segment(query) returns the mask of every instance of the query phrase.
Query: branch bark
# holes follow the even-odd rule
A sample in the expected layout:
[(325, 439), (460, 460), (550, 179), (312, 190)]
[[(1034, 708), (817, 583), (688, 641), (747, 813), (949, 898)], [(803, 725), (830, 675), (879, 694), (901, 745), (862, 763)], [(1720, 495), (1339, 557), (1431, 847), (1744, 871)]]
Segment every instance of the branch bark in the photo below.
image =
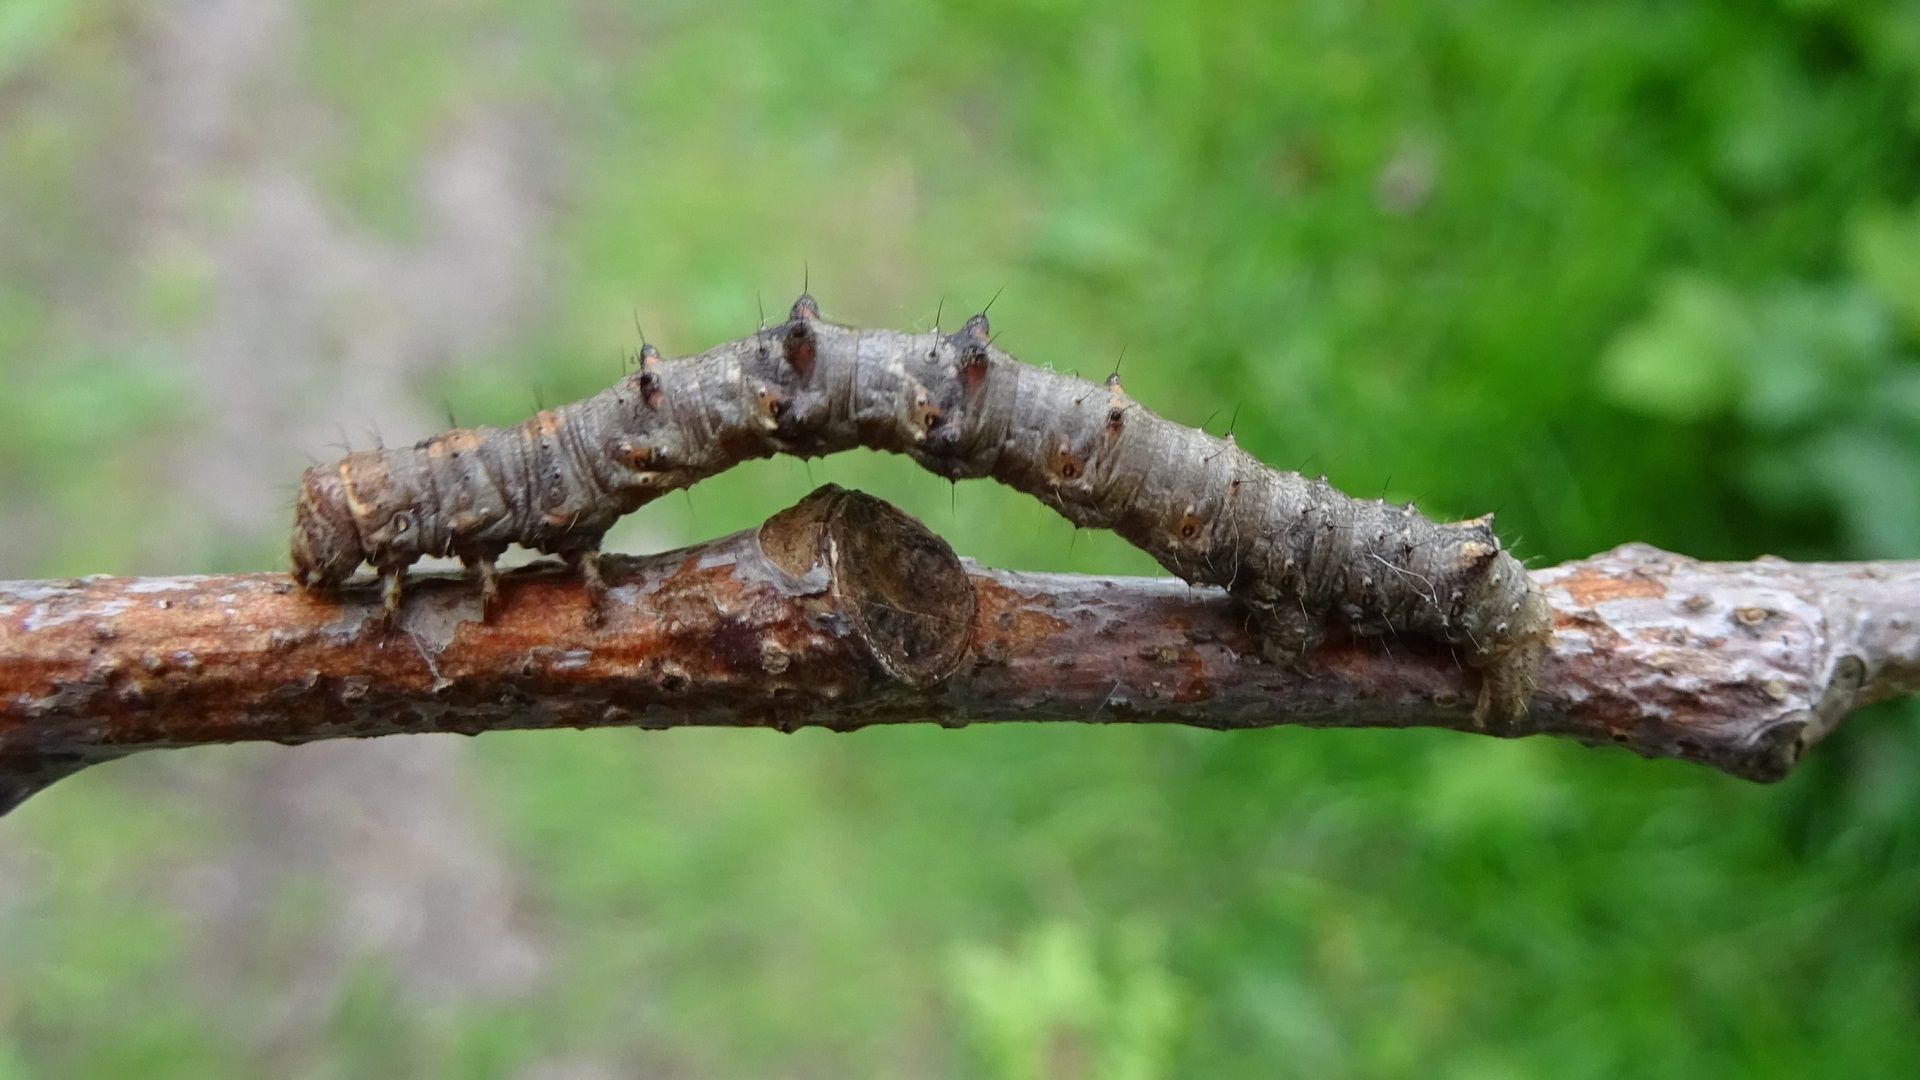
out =
[[(500, 609), (483, 625), (474, 585), (460, 577), (421, 577), (395, 629), (382, 631), (374, 590), (350, 590), (342, 604), (310, 597), (281, 574), (0, 583), (0, 812), (77, 769), (144, 750), (257, 740), (287, 743), (405, 733), (606, 726), (860, 727), (878, 723), (1035, 721), (1150, 722), (1233, 729), (1286, 725), (1476, 729), (1471, 716), (1479, 679), (1444, 648), (1417, 641), (1328, 641), (1300, 672), (1261, 660), (1242, 608), (1220, 591), (1167, 580), (1028, 574), (975, 567), (911, 517), (872, 497), (827, 486), (753, 530), (667, 554), (606, 560), (611, 604), (595, 629), (579, 580), (539, 566), (506, 575)], [(1776, 781), (1854, 708), (1920, 689), (1920, 563), (1702, 563), (1641, 544), (1535, 573), (1553, 604), (1555, 632), (1528, 715), (1483, 732), (1503, 737), (1548, 734), (1708, 765), (1749, 780)]]

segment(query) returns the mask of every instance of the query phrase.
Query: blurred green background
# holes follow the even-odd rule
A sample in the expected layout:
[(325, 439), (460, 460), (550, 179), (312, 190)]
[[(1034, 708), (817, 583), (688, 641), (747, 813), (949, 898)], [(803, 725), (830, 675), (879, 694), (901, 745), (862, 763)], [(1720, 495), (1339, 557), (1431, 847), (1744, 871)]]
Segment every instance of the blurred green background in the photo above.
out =
[[(1235, 432), (1258, 457), (1452, 516), (1492, 510), (1525, 554), (1546, 563), (1639, 539), (1705, 557), (1890, 558), (1920, 551), (1920, 3), (1897, 2), (1338, 2), (614, 3), (0, 0), (0, 577), (276, 569), (294, 481), (309, 455), (426, 435), (446, 422), (505, 422), (609, 384), (640, 320), (671, 357), (744, 333), (810, 281), (832, 317), (903, 328), (995, 304), (1000, 343), (1027, 359), (1104, 375), (1124, 349), (1128, 390), (1169, 416)], [(530, 734), (140, 756), (63, 782), (0, 823), (0, 1077), (911, 1077), (1920, 1076), (1920, 711), (1861, 715), (1778, 787), (1541, 740), (1508, 744), (1436, 733), (1030, 729)], [(948, 485), (897, 460), (753, 464), (629, 519), (610, 546), (648, 551), (749, 525), (828, 479), (894, 499), (983, 562), (1026, 568), (1148, 573), (1147, 561), (991, 484)]]

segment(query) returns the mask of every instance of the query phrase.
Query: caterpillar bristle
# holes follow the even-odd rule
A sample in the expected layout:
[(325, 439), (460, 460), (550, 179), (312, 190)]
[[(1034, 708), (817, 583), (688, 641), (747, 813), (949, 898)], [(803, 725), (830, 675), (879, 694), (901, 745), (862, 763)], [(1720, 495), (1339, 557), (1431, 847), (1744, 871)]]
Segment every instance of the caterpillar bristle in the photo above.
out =
[(816, 354), (815, 336), (809, 324), (820, 319), (820, 314), (811, 297), (804, 294), (795, 304), (782, 337), (782, 354), (785, 361), (803, 381), (812, 375)]

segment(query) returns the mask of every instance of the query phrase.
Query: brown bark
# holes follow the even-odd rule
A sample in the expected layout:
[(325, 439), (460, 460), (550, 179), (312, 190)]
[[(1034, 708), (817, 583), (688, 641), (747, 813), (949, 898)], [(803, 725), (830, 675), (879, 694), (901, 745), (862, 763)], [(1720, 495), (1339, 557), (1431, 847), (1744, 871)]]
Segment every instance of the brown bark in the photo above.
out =
[[(1332, 640), (1315, 651), (1304, 673), (1261, 660), (1243, 609), (1221, 592), (1165, 580), (1026, 574), (980, 568), (962, 560), (918, 522), (874, 498), (827, 486), (755, 530), (658, 556), (607, 559), (611, 603), (595, 629), (580, 581), (542, 566), (508, 574), (499, 611), (483, 625), (474, 584), (458, 577), (420, 578), (395, 629), (382, 630), (375, 590), (350, 590), (339, 604), (309, 596), (281, 574), (0, 583), (0, 810), (74, 770), (141, 750), (254, 740), (286, 742), (404, 733), (568, 727), (709, 725), (849, 730), (876, 723), (1025, 721), (1160, 722), (1232, 729), (1280, 725), (1475, 728), (1471, 716), (1479, 676), (1442, 647), (1417, 641)], [(1487, 734), (1551, 734), (1709, 765), (1751, 780), (1775, 781), (1852, 709), (1920, 688), (1920, 563), (1702, 563), (1637, 544), (1536, 573), (1553, 606), (1556, 630), (1529, 713)]]

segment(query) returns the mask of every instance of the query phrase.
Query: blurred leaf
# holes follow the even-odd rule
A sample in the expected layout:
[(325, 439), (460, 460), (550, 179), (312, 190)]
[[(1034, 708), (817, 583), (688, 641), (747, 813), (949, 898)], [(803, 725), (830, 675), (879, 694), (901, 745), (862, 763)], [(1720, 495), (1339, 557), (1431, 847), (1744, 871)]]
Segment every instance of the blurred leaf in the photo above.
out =
[(1740, 476), (1743, 490), (1769, 512), (1787, 516), (1821, 516), (1832, 509), (1832, 492), (1821, 471), (1800, 452), (1798, 445), (1778, 446), (1752, 454), (1743, 462)]
[(1738, 297), (1721, 284), (1694, 275), (1671, 279), (1656, 295), (1653, 311), (1644, 320), (1624, 330), (1604, 352), (1601, 367), (1602, 388), (1612, 401), (1637, 411), (1674, 420), (1697, 420), (1719, 415), (1730, 408), (1738, 396), (1740, 368), (1752, 342), (1752, 326)]
[(1760, 432), (1807, 426), (1825, 417), (1840, 422), (1858, 412), (1857, 401), (1869, 396), (1894, 358), (1895, 344), (1887, 311), (1877, 298), (1855, 287), (1790, 286), (1763, 294), (1750, 303), (1753, 332), (1739, 361), (1739, 377), (1745, 384), (1740, 403), (1741, 419)]
[(1819, 439), (1807, 449), (1809, 463), (1836, 501), (1849, 535), (1850, 549), (1867, 558), (1909, 557), (1920, 548), (1920, 455), (1913, 440), (1884, 431), (1839, 429)]
[(20, 68), (34, 61), (37, 55), (51, 48), (89, 6), (77, 0), (7, 0), (0, 4), (0, 82), (4, 82)]
[(28, 1080), (36, 1074), (28, 1068), (25, 1060), (16, 1052), (6, 1038), (0, 1036), (0, 1080)]
[(1861, 396), (1874, 411), (1886, 415), (1897, 427), (1911, 435), (1920, 445), (1920, 359), (1905, 357), (1900, 360), (1870, 392), (1862, 392)]
[(1051, 218), (1042, 237), (1036, 241), (1039, 258), (1064, 274), (1079, 275), (1093, 282), (1110, 284), (1135, 279), (1150, 262), (1152, 252), (1149, 244), (1140, 236), (1130, 231), (1126, 222), (1092, 212), (1089, 207), (1072, 207)]
[(1851, 267), (1865, 285), (1902, 317), (1906, 331), (1912, 337), (1920, 340), (1920, 203), (1902, 211), (1880, 208), (1859, 213), (1848, 230), (1848, 252)]
[(16, 374), (11, 394), (0, 395), (0, 455), (12, 451), (49, 464), (59, 463), (79, 450), (142, 430), (174, 406), (178, 387), (172, 374), (161, 367), (124, 358), (91, 357), (59, 369), (45, 368)]
[(965, 1020), (997, 1080), (1150, 1080), (1167, 1075), (1178, 1018), (1178, 997), (1169, 976), (1159, 967), (1153, 938), (1136, 932), (1118, 936), (1111, 959), (1102, 960), (1084, 927), (1053, 923), (1031, 933), (1012, 952), (971, 945), (956, 952), (951, 977)]

